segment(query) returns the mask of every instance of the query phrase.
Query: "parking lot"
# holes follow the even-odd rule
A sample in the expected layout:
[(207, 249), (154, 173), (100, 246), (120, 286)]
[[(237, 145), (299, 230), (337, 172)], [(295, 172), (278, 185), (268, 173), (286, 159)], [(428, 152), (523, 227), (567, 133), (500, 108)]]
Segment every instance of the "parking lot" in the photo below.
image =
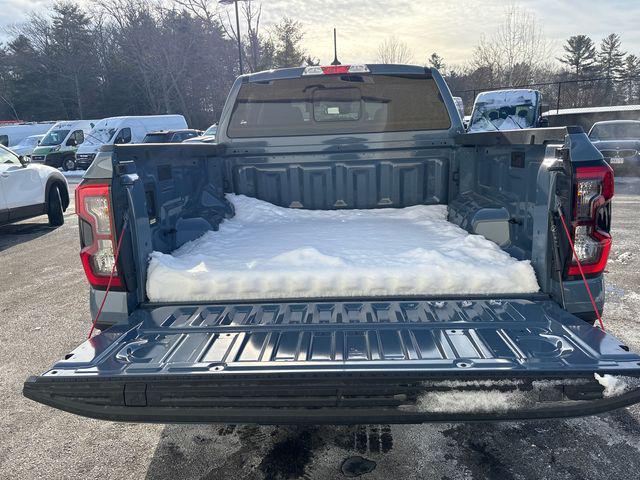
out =
[[(363, 475), (359, 478), (436, 479), (486, 478), (507, 479), (639, 478), (640, 467), (640, 410), (638, 406), (595, 417), (557, 421), (396, 426), (378, 425), (343, 427), (273, 427), (239, 426), (139, 425), (103, 422), (77, 417), (27, 400), (21, 396), (22, 383), (28, 375), (42, 372), (85, 338), (89, 330), (88, 289), (78, 256), (77, 222), (71, 205), (62, 228), (50, 229), (44, 217), (0, 228), (0, 396), (3, 402), (0, 422), (0, 478), (115, 478), (119, 479), (256, 478), (345, 478)], [(613, 227), (614, 246), (608, 263), (605, 326), (633, 350), (640, 351), (639, 315), (640, 307), (640, 178), (621, 178), (616, 185)]]

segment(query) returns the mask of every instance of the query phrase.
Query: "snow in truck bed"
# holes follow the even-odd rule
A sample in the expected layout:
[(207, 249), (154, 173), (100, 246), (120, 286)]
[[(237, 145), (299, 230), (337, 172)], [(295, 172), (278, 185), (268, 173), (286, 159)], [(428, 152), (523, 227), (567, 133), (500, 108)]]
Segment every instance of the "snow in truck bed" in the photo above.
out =
[(227, 195), (235, 207), (235, 216), (222, 222), (218, 231), (211, 231), (168, 254), (153, 251), (149, 262), (147, 292), (150, 301), (199, 301), (317, 297), (348, 297), (405, 295), (516, 293), (537, 292), (539, 288), (530, 261), (518, 261), (483, 236), (473, 235), (446, 220), (446, 207), (421, 205), (398, 209), (312, 211), (285, 208), (245, 196)]

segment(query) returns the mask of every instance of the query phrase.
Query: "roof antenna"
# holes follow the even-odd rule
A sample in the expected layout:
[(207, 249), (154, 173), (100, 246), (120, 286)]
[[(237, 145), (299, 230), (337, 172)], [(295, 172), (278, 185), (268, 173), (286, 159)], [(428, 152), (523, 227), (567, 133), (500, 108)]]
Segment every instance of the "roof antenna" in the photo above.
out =
[(338, 60), (337, 55), (337, 48), (336, 33), (336, 29), (335, 27), (333, 32), (334, 40), (334, 59), (332, 63), (330, 64), (335, 66), (337, 65), (341, 65), (341, 62)]

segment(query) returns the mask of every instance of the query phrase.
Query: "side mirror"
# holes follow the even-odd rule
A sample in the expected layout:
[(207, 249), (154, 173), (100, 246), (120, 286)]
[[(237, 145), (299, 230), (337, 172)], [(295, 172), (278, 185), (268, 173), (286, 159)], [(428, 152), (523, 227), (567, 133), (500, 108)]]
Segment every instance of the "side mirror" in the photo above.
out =
[(67, 146), (71, 146), (73, 147), (77, 146), (77, 142), (75, 138), (71, 137), (73, 138), (69, 138), (69, 140), (67, 142)]
[(18, 158), (23, 167), (26, 167), (30, 162), (30, 157), (20, 155)]

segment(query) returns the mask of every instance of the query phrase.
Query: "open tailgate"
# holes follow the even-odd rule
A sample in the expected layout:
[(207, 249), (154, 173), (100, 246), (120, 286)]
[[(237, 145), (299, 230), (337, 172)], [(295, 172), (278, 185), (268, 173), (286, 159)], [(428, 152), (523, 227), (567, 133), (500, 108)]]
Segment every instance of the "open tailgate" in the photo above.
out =
[[(304, 423), (413, 423), (433, 421), (543, 418), (588, 415), (640, 402), (640, 358), (615, 338), (565, 312), (555, 303), (541, 296), (528, 299), (414, 301), (240, 303), (144, 307), (132, 314), (129, 325), (118, 325), (83, 343), (41, 376), (29, 378), (24, 385), (25, 397), (66, 411), (95, 418), (124, 421), (260, 423), (267, 424)], [(593, 374), (608, 375), (598, 382)]]

